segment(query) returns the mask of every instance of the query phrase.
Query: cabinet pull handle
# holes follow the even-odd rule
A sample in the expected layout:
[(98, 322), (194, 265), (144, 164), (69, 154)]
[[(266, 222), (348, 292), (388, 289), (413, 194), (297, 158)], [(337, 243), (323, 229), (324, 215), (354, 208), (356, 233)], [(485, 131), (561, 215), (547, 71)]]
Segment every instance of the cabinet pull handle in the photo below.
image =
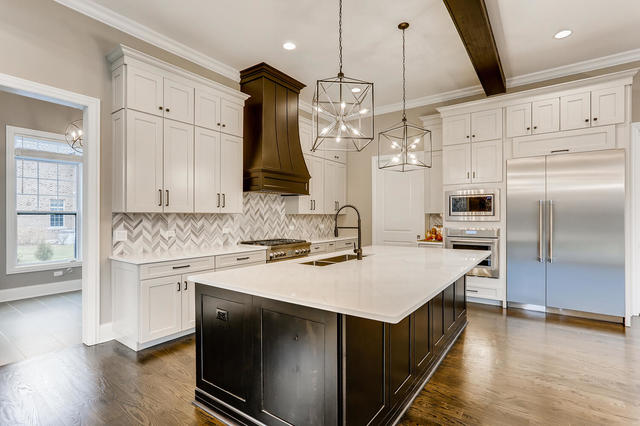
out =
[(162, 198), (163, 198), (162, 195), (162, 191), (161, 189), (157, 190), (159, 191), (159, 202), (158, 206), (162, 206), (163, 201)]
[(161, 112), (163, 109), (163, 107), (162, 106), (158, 106), (158, 108)]
[(224, 193), (222, 193), (222, 208), (225, 208), (226, 206), (226, 194)]
[(530, 129), (530, 127), (526, 127), (526, 130), (529, 131)]
[(316, 200), (312, 200), (313, 202), (313, 209), (315, 212), (316, 208)]
[(537, 129), (537, 125), (536, 127), (534, 124), (533, 129)]
[(477, 136), (474, 134), (473, 133), (472, 138), (475, 138)]
[(599, 118), (595, 117), (594, 116), (593, 121), (597, 121), (597, 119)]
[(186, 281), (184, 281), (184, 291), (187, 291), (188, 287), (188, 282)]
[(222, 124), (218, 122), (218, 123), (215, 124), (218, 126), (220, 126)]
[(174, 269), (174, 270), (187, 268), (191, 266), (190, 264), (186, 264), (188, 265), (173, 266), (172, 269)]
[(310, 210), (313, 210), (313, 200), (310, 200)]
[(165, 108), (165, 109), (166, 112), (170, 112), (170, 109), (169, 108)]
[(248, 260), (251, 258), (248, 256), (244, 256), (246, 257), (239, 257), (235, 259), (238, 261)]
[(589, 121), (588, 117), (586, 120), (585, 118), (585, 122), (589, 122)]
[(469, 135), (466, 135), (467, 140), (469, 137)]
[(477, 172), (473, 171), (472, 176), (474, 179), (476, 177), (476, 173)]
[(552, 154), (555, 153), (565, 152), (569, 152), (569, 149), (560, 149), (556, 150), (552, 150), (551, 152)]
[(470, 176), (469, 177), (470, 173), (468, 172), (466, 174), (467, 176), (467, 180)]
[(165, 205), (168, 206), (169, 206), (169, 191), (167, 188), (166, 193), (166, 198), (165, 202), (166, 201)]
[(220, 193), (217, 193), (217, 206), (219, 209), (220, 205)]
[(177, 292), (180, 292), (181, 290), (181, 283), (179, 282), (177, 282)]
[(227, 126), (224, 124), (222, 124), (223, 129), (225, 127)]
[(474, 293), (478, 293), (478, 290), (468, 289), (466, 289), (466, 292)]

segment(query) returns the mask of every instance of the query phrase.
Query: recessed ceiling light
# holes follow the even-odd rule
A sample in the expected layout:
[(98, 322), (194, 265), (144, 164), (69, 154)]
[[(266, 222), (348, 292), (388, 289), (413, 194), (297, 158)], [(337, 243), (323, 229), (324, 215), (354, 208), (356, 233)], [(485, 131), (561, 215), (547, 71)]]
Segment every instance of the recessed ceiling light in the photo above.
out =
[(566, 30), (562, 30), (556, 33), (554, 36), (555, 39), (562, 39), (567, 37), (571, 35), (572, 34), (572, 30), (564, 29)]
[(286, 42), (283, 44), (283, 48), (287, 50), (292, 50), (296, 48), (296, 47), (295, 43), (291, 42)]

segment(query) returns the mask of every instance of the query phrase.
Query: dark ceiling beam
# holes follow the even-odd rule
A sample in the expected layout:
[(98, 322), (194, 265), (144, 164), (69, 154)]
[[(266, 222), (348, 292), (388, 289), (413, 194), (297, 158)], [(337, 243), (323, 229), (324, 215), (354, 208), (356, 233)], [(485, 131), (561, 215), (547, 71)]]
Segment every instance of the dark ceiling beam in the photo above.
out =
[(506, 92), (506, 83), (498, 51), (496, 45), (484, 0), (443, 0), (455, 25), (472, 63), (486, 95), (488, 96)]

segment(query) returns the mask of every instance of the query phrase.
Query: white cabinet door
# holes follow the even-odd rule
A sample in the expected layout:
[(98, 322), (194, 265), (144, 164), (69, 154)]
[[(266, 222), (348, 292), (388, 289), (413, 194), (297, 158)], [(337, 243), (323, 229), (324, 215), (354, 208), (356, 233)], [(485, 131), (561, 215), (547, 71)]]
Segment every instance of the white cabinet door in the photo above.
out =
[(324, 164), (325, 162), (322, 158), (305, 155), (305, 158), (311, 177), (309, 184), (310, 197), (305, 204), (310, 208), (312, 214), (324, 214)]
[(194, 86), (182, 82), (164, 78), (164, 117), (170, 119), (192, 124), (194, 123)]
[[(342, 163), (346, 163), (347, 161), (347, 153), (344, 151), (339, 151), (335, 150), (335, 151), (330, 150), (328, 151), (324, 151), (324, 158), (329, 160), (338, 162)], [(330, 142), (326, 142), (324, 143), (328, 143)]]
[(442, 161), (442, 151), (434, 151), (432, 154), (432, 167), (425, 172), (425, 196), (424, 200), (425, 204), (425, 213), (443, 213), (443, 200)]
[(336, 202), (337, 208), (344, 206), (346, 204), (347, 192), (347, 181), (346, 164), (339, 164), (335, 167), (336, 175), (336, 186), (335, 190), (336, 198)]
[(524, 104), (508, 106), (506, 109), (506, 121), (507, 119), (506, 127), (507, 137), (514, 137), (527, 135), (531, 135), (531, 116), (532, 110), (531, 103), (526, 103)]
[(144, 69), (140, 69), (127, 65), (127, 101), (126, 106), (133, 109), (155, 115), (163, 116), (164, 105), (163, 100), (163, 76)]
[(338, 195), (337, 191), (338, 181), (338, 169), (339, 163), (327, 160), (324, 163), (324, 214), (334, 214), (337, 210), (337, 199)]
[(560, 119), (561, 123), (560, 128), (562, 130), (571, 130), (590, 127), (591, 116), (590, 97), (590, 92), (586, 92), (578, 94), (566, 96), (562, 96), (560, 99)]
[(471, 144), (460, 144), (458, 145), (444, 146), (442, 154), (443, 180), (443, 185), (452, 184), (471, 183)]
[(221, 125), (220, 130), (224, 133), (237, 136), (242, 137), (243, 133), (243, 104), (235, 102), (222, 98), (220, 106), (220, 119)]
[(180, 331), (182, 327), (182, 310), (181, 275), (176, 275), (156, 279), (144, 280), (140, 282), (140, 306), (139, 341), (142, 343), (164, 337)]
[(220, 115), (220, 106), (221, 98), (218, 92), (206, 88), (196, 87), (195, 90), (195, 125), (201, 127), (214, 130), (221, 130)]
[(181, 122), (165, 119), (164, 126), (164, 212), (181, 212), (186, 213), (194, 211), (194, 126)]
[(131, 212), (163, 212), (163, 207), (163, 122), (164, 120), (160, 117), (128, 109), (126, 123), (126, 211)]
[(182, 275), (181, 306), (181, 330), (184, 331), (195, 327), (196, 320), (195, 305), (195, 283), (187, 281), (187, 275)]
[(553, 132), (559, 131), (560, 116), (559, 105), (559, 98), (552, 98), (546, 100), (536, 101), (532, 103), (532, 122), (533, 128), (531, 133), (535, 134)]
[(471, 138), (472, 142), (477, 142), (502, 138), (502, 108), (471, 113)]
[(447, 117), (443, 118), (443, 145), (452, 145), (470, 142), (471, 126), (471, 118), (470, 114), (464, 114), (462, 115)]
[(615, 88), (602, 89), (591, 92), (592, 126), (599, 126), (620, 123), (624, 122), (625, 114), (624, 89), (623, 85)]
[(221, 133), (217, 131), (196, 127), (195, 132), (194, 167), (194, 211), (198, 213), (218, 213), (220, 210), (220, 141)]
[(222, 213), (243, 213), (243, 140), (239, 137), (230, 135), (222, 134), (220, 145), (220, 190), (222, 197), (220, 211)]
[(502, 179), (502, 140), (495, 140), (472, 144), (471, 148), (472, 170), (472, 183), (500, 182)]

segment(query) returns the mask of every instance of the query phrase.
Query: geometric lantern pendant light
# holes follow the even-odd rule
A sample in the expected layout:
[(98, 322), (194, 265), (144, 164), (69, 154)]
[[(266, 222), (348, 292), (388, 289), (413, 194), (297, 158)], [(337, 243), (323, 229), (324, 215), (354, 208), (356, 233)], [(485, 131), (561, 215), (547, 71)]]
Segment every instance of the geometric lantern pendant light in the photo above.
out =
[(339, 71), (336, 77), (318, 80), (314, 92), (312, 113), (313, 117), (313, 132), (315, 136), (312, 151), (361, 151), (375, 138), (374, 115), (374, 90), (373, 83), (347, 77), (343, 74), (342, 39), (342, 0), (339, 0), (339, 32), (338, 37), (339, 53)]
[(397, 26), (402, 32), (402, 80), (403, 86), (402, 105), (402, 120), (388, 129), (378, 134), (378, 168), (388, 170), (403, 172), (417, 170), (423, 170), (432, 166), (432, 150), (431, 131), (407, 122), (406, 113), (406, 66), (405, 43), (405, 30), (409, 27), (409, 23), (403, 22)]

